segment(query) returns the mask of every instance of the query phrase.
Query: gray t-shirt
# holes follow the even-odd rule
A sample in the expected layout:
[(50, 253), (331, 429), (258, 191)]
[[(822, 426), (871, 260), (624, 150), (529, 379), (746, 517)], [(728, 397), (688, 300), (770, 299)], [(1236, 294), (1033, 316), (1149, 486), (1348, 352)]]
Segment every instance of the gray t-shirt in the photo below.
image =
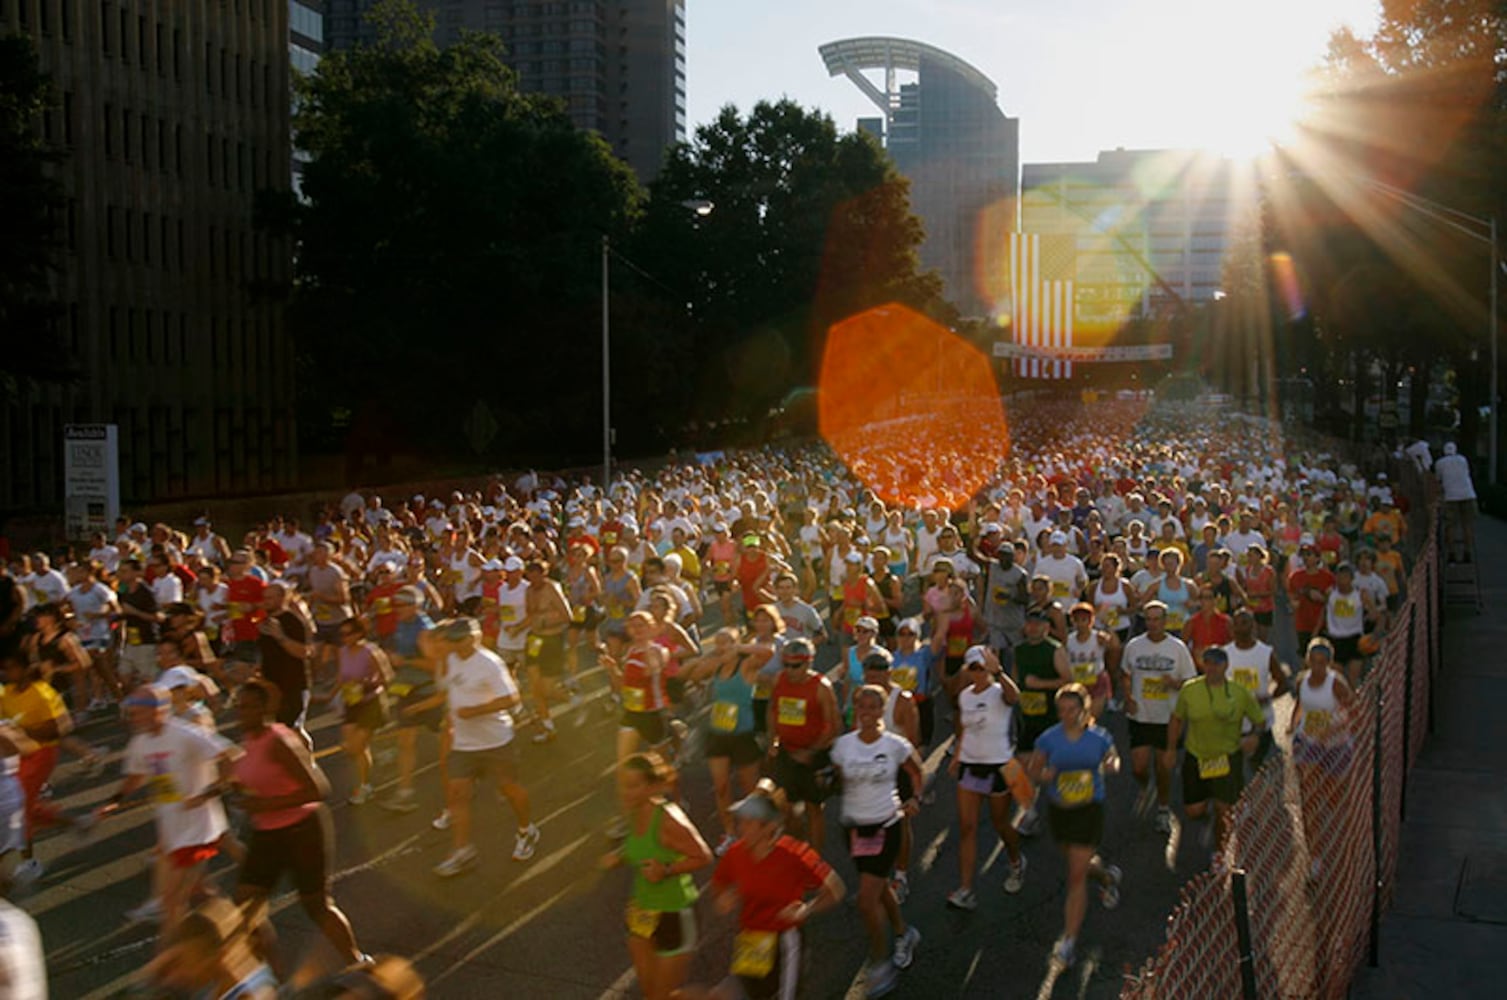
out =
[(1028, 576), (1019, 564), (1013, 564), (1007, 571), (996, 561), (989, 564), (982, 601), (982, 617), (991, 630), (1003, 631), (1012, 643), (1019, 643), (1023, 638), (1024, 617), (1027, 598), (1026, 587)]
[(821, 617), (814, 607), (804, 601), (797, 599), (788, 605), (777, 602), (775, 606), (779, 612), (784, 624), (784, 634), (787, 641), (792, 638), (801, 637), (816, 641), (825, 631)]

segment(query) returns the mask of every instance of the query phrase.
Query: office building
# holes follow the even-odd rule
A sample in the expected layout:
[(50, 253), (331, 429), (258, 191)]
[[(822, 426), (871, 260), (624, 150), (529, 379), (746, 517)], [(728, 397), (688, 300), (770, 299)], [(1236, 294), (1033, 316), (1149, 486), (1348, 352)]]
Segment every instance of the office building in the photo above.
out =
[[(686, 138), (686, 0), (418, 0), (419, 6), (434, 12), (437, 18), (436, 41), (442, 45), (454, 43), (465, 29), (495, 34), (505, 40), (507, 60), (517, 73), (521, 90), (560, 97), (576, 127), (598, 132), (646, 184), (658, 173), (666, 147)], [(374, 30), (363, 16), (376, 0), (328, 0), (327, 37), (331, 51), (374, 40)]]
[(1196, 151), (1119, 149), (1101, 152), (1094, 162), (1027, 164), (1022, 169), (1021, 230), (1030, 234), (1075, 236), (1077, 251), (1075, 291), (1077, 328), (1082, 334), (1097, 328), (1108, 335), (1124, 320), (1148, 316), (1178, 304), (1212, 302), (1220, 288), (1223, 262), (1241, 196), (1229, 160)]
[[(981, 317), (995, 313), (1006, 291), (1002, 249), (1015, 224), (1018, 189), (1019, 120), (1005, 116), (997, 105), (998, 88), (994, 82), (961, 58), (921, 42), (898, 38), (868, 37), (833, 41), (819, 48), (830, 75), (846, 75), (880, 109), (882, 119), (860, 118), (859, 129), (880, 135), (898, 170), (911, 181), (911, 207), (927, 229), (920, 256), (923, 265), (939, 271), (948, 297), (965, 315)], [(865, 73), (882, 70), (879, 83)]]
[[(292, 71), (306, 75), (314, 73), (324, 49), (325, 0), (289, 0), (289, 61)], [(303, 167), (308, 158), (306, 154), (294, 149), (291, 158), (291, 184), (295, 193), (302, 196), (302, 181)], [(290, 106), (290, 112), (296, 110), (296, 103)]]
[(63, 157), (55, 169), (65, 197), (56, 288), (62, 311), (60, 342), (76, 361), (82, 378), (72, 386), (27, 387), (0, 407), (0, 508), (51, 509), (61, 506), (63, 424), (112, 423), (119, 427), (120, 492), (124, 503), (290, 487), (296, 474), (293, 361), (280, 307), (259, 290), (287, 282), (288, 248), (253, 227), (253, 200), (261, 189), (287, 190), (289, 169), (289, 8), (285, 0), (103, 0), (17, 0), (0, 5), (0, 30), (30, 35), (55, 95), (39, 129)]

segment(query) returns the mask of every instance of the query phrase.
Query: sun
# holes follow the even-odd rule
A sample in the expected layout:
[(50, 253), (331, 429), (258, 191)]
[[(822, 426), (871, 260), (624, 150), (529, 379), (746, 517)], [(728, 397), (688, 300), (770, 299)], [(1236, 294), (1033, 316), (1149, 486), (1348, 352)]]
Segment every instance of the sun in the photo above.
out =
[(1204, 120), (1194, 134), (1204, 132), (1197, 145), (1210, 151), (1237, 160), (1253, 160), (1269, 152), (1273, 147), (1290, 145), (1296, 136), (1298, 124), (1309, 114), (1309, 91), (1302, 77), (1269, 77), (1262, 79), (1228, 79), (1219, 96), (1219, 113)]

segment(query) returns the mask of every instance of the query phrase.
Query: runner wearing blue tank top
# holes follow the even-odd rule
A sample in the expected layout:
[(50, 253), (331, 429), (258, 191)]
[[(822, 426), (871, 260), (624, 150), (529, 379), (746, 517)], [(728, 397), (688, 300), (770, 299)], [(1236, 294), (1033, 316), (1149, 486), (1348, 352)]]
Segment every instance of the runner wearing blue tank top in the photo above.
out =
[(711, 651), (686, 663), (682, 668), (690, 682), (710, 681), (711, 705), (704, 753), (712, 776), (718, 816), (724, 831), (715, 853), (720, 857), (736, 837), (736, 823), (729, 810), (733, 800), (732, 779), (735, 771), (741, 796), (750, 792), (758, 780), (760, 762), (763, 756), (755, 730), (754, 691), (759, 672), (775, 651), (775, 646), (756, 643), (739, 644), (736, 628), (721, 629), (713, 638)]

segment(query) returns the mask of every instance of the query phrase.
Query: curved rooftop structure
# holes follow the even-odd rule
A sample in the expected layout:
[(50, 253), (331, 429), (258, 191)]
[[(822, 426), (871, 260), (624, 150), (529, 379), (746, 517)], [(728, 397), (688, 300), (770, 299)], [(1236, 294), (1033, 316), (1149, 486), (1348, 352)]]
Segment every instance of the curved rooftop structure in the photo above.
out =
[(997, 100), (998, 87), (991, 79), (966, 61), (944, 50), (915, 40), (881, 36), (868, 36), (838, 40), (821, 45), (818, 49), (831, 76), (847, 75), (851, 78), (860, 77), (863, 69), (874, 69), (919, 71), (923, 59), (945, 67), (985, 92), (991, 101)]

